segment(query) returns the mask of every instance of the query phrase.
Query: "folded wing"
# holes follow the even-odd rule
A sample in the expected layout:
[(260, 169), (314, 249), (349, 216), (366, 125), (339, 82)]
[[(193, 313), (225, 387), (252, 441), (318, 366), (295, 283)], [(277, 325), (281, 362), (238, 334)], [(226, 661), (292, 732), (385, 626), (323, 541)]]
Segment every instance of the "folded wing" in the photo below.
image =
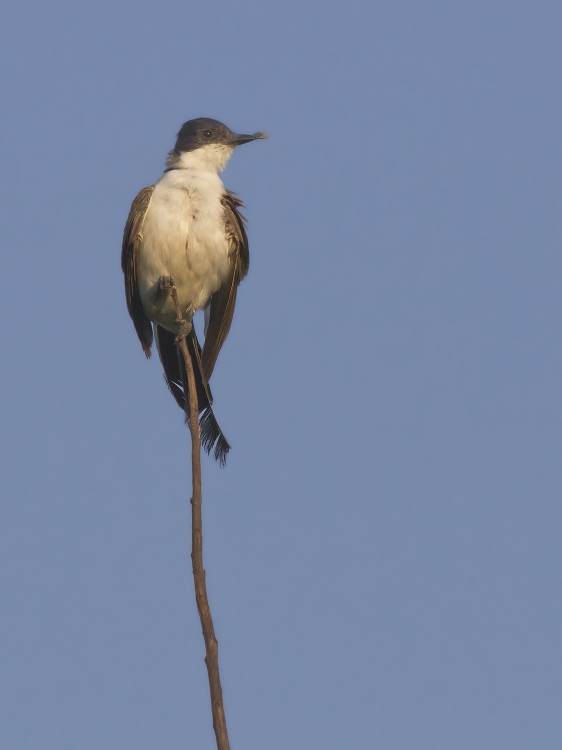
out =
[(228, 191), (223, 196), (222, 203), (224, 208), (227, 236), (230, 246), (230, 257), (231, 263), (229, 276), (218, 291), (213, 294), (211, 299), (208, 323), (201, 358), (203, 374), (207, 382), (210, 378), (220, 350), (229, 332), (233, 318), (238, 286), (240, 282), (247, 274), (249, 267), (249, 250), (244, 217), (237, 209), (244, 204), (232, 192)]
[(155, 187), (151, 186), (141, 190), (134, 200), (131, 207), (124, 231), (122, 247), (121, 264), (124, 275), (126, 299), (128, 310), (144, 352), (148, 359), (151, 355), (151, 348), (153, 336), (151, 321), (145, 315), (138, 289), (136, 273), (136, 267), (138, 248), (142, 235), (142, 230), (144, 219)]

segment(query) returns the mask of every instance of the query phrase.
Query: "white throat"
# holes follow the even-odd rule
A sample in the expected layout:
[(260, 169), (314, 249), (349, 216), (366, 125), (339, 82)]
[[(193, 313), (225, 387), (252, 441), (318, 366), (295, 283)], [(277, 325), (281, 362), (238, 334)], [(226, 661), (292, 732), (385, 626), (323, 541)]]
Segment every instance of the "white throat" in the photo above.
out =
[(174, 151), (170, 151), (166, 162), (166, 167), (176, 169), (191, 169), (217, 172), (222, 172), (232, 154), (234, 147), (221, 144), (208, 144), (192, 151), (182, 152), (178, 154)]

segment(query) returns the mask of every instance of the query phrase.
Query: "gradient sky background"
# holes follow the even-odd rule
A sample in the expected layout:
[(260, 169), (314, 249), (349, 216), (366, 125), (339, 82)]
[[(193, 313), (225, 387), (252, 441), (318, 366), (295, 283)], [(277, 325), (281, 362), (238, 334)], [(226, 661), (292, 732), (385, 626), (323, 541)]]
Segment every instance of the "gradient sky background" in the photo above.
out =
[(236, 131), (268, 131), (271, 140), (240, 147), (223, 176), (245, 201), (252, 255), (250, 274), (241, 287), (234, 324), (213, 377), (216, 413), (233, 447), (226, 470), (204, 460), (205, 563), (219, 647), (232, 750), (446, 750), (562, 748), (561, 570), (561, 122), (562, 6), (559, 1), (236, 2), (20, 2), (5, 5), (1, 18), (2, 112), (0, 207), (3, 273), (0, 456), (0, 744), (4, 750), (169, 750), (214, 748), (201, 632), (194, 601), (189, 554), (189, 433), (163, 382), (159, 361), (146, 362), (125, 308), (119, 259), (123, 225), (136, 191), (158, 179), (181, 122), (200, 115), (221, 119)]

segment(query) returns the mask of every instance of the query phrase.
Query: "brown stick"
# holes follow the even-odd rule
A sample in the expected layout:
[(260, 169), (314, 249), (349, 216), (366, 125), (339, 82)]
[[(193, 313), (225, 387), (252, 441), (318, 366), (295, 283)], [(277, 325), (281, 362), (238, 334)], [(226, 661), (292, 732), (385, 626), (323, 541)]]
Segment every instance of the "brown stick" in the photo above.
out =
[[(172, 285), (171, 292), (176, 308), (179, 330), (177, 345), (183, 356), (186, 371), (189, 396), (189, 423), (192, 447), (192, 550), (191, 554), (197, 606), (201, 623), (206, 649), (205, 663), (207, 667), (210, 690), (213, 724), (218, 750), (230, 750), (219, 671), (218, 652), (218, 643), (216, 638), (206, 588), (206, 575), (203, 566), (202, 539), (202, 491), (201, 468), (201, 445), (199, 429), (199, 417), (197, 393), (193, 364), (185, 339), (187, 324), (182, 315), (177, 296), (176, 288)], [(186, 394), (186, 413), (187, 411), (187, 392)]]

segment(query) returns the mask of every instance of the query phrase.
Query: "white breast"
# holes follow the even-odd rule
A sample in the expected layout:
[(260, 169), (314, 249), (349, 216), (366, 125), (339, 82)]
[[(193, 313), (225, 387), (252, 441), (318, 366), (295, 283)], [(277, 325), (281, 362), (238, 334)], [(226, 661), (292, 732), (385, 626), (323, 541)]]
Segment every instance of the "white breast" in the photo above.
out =
[(156, 185), (144, 222), (137, 262), (137, 283), (145, 312), (152, 321), (174, 332), (176, 315), (171, 299), (167, 297), (157, 299), (158, 281), (161, 276), (173, 276), (182, 310), (194, 312), (204, 307), (212, 294), (222, 285), (229, 272), (229, 245), (225, 235), (224, 210), (221, 201), (224, 191), (223, 183), (215, 172), (201, 169), (175, 169), (164, 174)]

